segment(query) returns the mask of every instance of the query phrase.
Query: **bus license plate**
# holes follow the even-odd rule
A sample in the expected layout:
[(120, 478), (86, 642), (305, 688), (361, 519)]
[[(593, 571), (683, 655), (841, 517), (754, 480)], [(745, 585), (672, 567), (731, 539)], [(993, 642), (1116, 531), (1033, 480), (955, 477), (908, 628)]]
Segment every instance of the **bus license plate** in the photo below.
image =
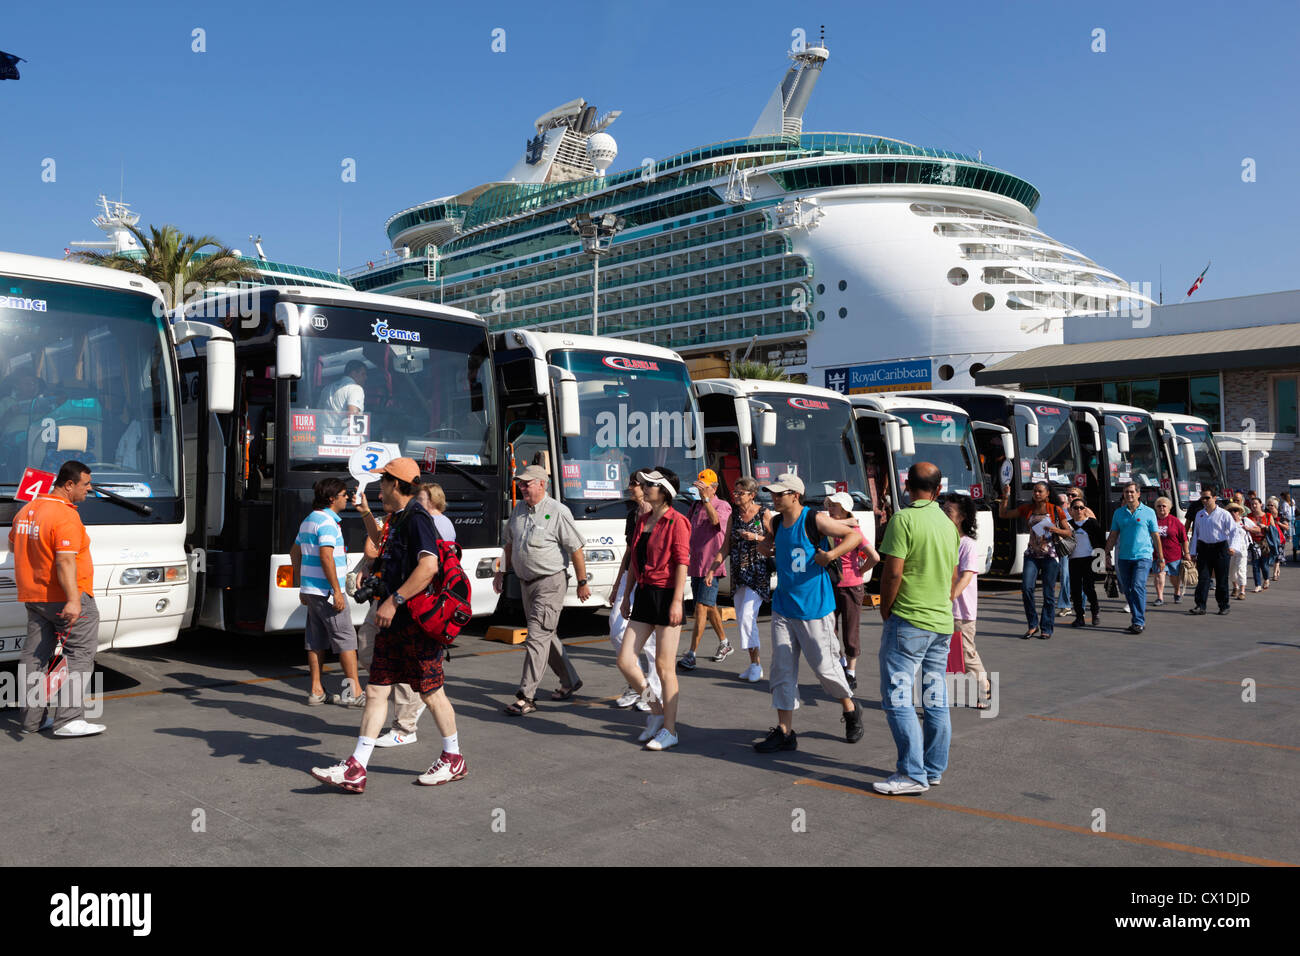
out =
[(0, 653), (11, 652), (21, 650), (24, 639), (23, 635), (15, 637), (0, 638)]

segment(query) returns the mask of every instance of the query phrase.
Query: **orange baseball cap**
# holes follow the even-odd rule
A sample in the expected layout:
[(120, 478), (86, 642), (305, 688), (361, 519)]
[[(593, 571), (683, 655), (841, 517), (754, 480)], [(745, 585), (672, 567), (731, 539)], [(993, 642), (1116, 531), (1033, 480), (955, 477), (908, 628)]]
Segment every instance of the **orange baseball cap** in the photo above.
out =
[(718, 476), (714, 470), (707, 468), (699, 472), (697, 479), (706, 483), (717, 484), (718, 482)]
[(385, 474), (405, 482), (412, 483), (419, 481), (421, 473), (419, 466), (414, 460), (408, 457), (399, 457), (388, 462), (381, 470), (381, 474)]

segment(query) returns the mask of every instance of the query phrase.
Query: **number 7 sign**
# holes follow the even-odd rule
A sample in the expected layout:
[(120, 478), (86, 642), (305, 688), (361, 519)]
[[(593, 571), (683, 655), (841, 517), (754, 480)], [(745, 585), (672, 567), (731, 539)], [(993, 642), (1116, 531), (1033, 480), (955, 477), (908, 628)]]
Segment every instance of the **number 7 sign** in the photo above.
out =
[(39, 495), (47, 493), (51, 490), (56, 476), (54, 474), (36, 469), (29, 468), (24, 471), (14, 498), (17, 501), (34, 501)]

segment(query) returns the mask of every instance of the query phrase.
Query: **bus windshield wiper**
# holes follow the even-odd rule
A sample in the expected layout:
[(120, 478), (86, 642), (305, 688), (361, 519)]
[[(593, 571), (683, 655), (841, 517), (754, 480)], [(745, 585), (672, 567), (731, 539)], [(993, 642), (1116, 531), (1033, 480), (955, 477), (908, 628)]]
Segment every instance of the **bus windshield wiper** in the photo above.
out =
[(447, 467), (460, 474), (481, 490), (486, 491), (488, 486), (477, 477), (465, 470), (455, 463), (443, 459), (438, 462), (438, 467)]
[(598, 511), (617, 505), (621, 505), (625, 507), (630, 502), (621, 498), (600, 504), (587, 505), (584, 510), (584, 514), (592, 514)]
[(98, 486), (92, 485), (91, 490), (106, 499), (135, 511), (143, 516), (147, 516), (153, 513), (152, 507), (122, 496)]

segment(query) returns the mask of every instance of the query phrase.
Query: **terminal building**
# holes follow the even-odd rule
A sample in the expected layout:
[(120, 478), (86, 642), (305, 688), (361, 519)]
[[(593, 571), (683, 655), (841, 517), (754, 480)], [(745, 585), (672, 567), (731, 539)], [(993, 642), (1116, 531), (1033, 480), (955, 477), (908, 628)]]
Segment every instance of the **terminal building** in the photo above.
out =
[(1210, 422), (1224, 460), (1225, 473), (1233, 488), (1275, 495), (1288, 489), (1288, 480), (1300, 478), (1297, 396), (1300, 373), (1300, 289), (1241, 297), (1153, 307), (1132, 315), (1066, 317), (1063, 343), (1026, 350), (978, 372), (978, 385), (1019, 388), (1068, 400), (1113, 402), (1201, 417)]

